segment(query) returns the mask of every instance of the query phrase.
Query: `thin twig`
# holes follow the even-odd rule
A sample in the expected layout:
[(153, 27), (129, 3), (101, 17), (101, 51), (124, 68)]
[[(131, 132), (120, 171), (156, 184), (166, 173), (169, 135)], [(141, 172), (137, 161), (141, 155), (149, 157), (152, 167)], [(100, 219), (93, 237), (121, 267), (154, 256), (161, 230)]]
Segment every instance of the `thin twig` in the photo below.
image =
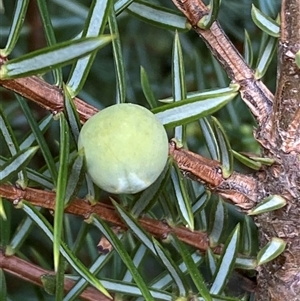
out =
[[(46, 270), (34, 264), (28, 262), (14, 255), (11, 256), (7, 255), (6, 256), (4, 251), (0, 249), (0, 268), (9, 273), (19, 278), (37, 285), (43, 287), (43, 284), (41, 278), (47, 275), (47, 276), (51, 275), (55, 276), (54, 271)], [(80, 299), (87, 301), (93, 301), (97, 300), (102, 301), (108, 301), (112, 300), (105, 296), (95, 288), (88, 286), (80, 295)], [(65, 277), (64, 284), (64, 289), (67, 293), (77, 282), (72, 280)]]
[[(53, 113), (54, 115), (64, 110), (64, 102), (62, 90), (57, 87), (46, 82), (42, 78), (35, 76), (31, 76), (22, 78), (9, 80), (0, 80), (0, 85), (9, 90), (13, 91), (30, 100), (34, 102), (47, 110)], [(74, 102), (80, 118), (83, 124), (87, 120), (93, 115), (99, 111), (96, 108), (88, 104), (75, 96)], [(7, 60), (0, 57), (0, 66)]]
[[(198, 231), (191, 231), (184, 226), (173, 228), (161, 221), (156, 220), (145, 217), (139, 219), (139, 223), (147, 232), (160, 239), (166, 239), (169, 233), (175, 233), (180, 240), (196, 248), (201, 251), (205, 252), (208, 247), (208, 236), (206, 233)], [(54, 192), (31, 188), (28, 187), (24, 190), (8, 184), (2, 184), (0, 187), (0, 196), (7, 199), (15, 204), (16, 204), (23, 199), (28, 201), (35, 206), (42, 207), (53, 211), (55, 207), (55, 194)], [(93, 213), (97, 214), (102, 219), (114, 225), (125, 229), (126, 226), (114, 209), (114, 207), (106, 204), (100, 203), (93, 205), (82, 199), (77, 198), (71, 202), (72, 203), (65, 208), (65, 213), (69, 213), (80, 216), (86, 219)]]

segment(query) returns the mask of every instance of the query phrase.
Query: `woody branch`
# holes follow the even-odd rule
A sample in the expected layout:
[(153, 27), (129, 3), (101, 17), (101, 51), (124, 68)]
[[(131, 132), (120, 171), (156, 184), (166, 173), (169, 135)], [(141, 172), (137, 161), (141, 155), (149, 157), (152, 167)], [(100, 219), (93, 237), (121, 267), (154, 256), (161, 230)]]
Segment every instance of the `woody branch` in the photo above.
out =
[(269, 149), (271, 136), (268, 120), (273, 106), (273, 95), (264, 84), (262, 81), (256, 79), (254, 75), (254, 71), (250, 68), (237, 50), (228, 38), (222, 29), (218, 21), (213, 22), (209, 29), (203, 29), (198, 26), (198, 23), (202, 17), (208, 14), (209, 10), (201, 0), (172, 0), (174, 4), (187, 18), (193, 29), (203, 40), (212, 53), (222, 66), (228, 76), (234, 83), (238, 83), (240, 86), (240, 93), (241, 97), (256, 119), (258, 127), (255, 133), (256, 138), (265, 148)]
[[(19, 258), (15, 255), (7, 256), (4, 251), (0, 249), (0, 268), (7, 272), (24, 280), (32, 283), (42, 287), (43, 285), (42, 280), (43, 276), (54, 277), (55, 273), (54, 271), (46, 270), (36, 265)], [(82, 300), (87, 301), (99, 300), (100, 301), (107, 301), (112, 300), (105, 296), (95, 288), (89, 286), (82, 292), (80, 296)], [(66, 292), (70, 290), (76, 283), (76, 281), (66, 278), (64, 280), (64, 287)]]
[[(145, 217), (139, 219), (140, 225), (148, 232), (154, 236), (160, 238), (166, 238), (169, 233), (173, 233), (182, 241), (202, 251), (206, 251), (208, 247), (208, 236), (206, 233), (197, 231), (191, 231), (184, 226), (173, 228), (165, 223), (160, 221)], [(0, 187), (0, 195), (13, 203), (16, 204), (23, 199), (28, 201), (35, 206), (36, 206), (48, 209), (52, 211), (55, 209), (55, 192), (36, 189), (28, 187), (23, 189), (7, 184), (2, 184)], [(120, 218), (112, 206), (99, 202), (94, 205), (92, 205), (83, 199), (75, 198), (65, 209), (65, 213), (73, 214), (87, 219), (91, 214), (95, 214), (105, 221), (106, 221), (115, 226), (118, 226), (124, 229), (126, 228), (125, 224)], [(218, 248), (214, 251), (218, 254)]]
[(295, 151), (299, 153), (300, 151), (300, 108), (299, 104), (300, 98), (300, 86), (299, 82), (300, 74), (300, 70), (296, 63), (296, 54), (300, 49), (300, 1), (296, 0), (292, 0), (288, 1), (284, 0), (282, 3), (281, 16), (281, 23), (280, 38), (278, 52), (278, 61), (280, 62), (278, 71), (277, 84), (277, 88), (274, 103), (274, 108), (270, 120), (270, 127), (274, 129), (272, 132), (272, 140), (276, 142), (275, 147), (280, 144), (280, 148), (283, 152), (288, 153)]

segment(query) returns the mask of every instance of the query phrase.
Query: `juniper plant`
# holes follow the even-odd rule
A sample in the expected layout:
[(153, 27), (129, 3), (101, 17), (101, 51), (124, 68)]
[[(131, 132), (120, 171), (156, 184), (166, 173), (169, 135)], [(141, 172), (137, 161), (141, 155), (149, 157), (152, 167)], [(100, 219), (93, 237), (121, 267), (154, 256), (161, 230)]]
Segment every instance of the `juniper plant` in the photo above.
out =
[[(61, 300), (299, 300), (300, 290), (299, 192), (300, 174), (299, 144), (300, 0), (266, 1), (249, 1), (213, 0), (205, 4), (200, 0), (146, 1), (118, 0), (67, 1), (16, 0), (14, 10), (10, 1), (1, 2), (0, 96), (0, 199), (0, 300)], [(76, 147), (81, 125), (102, 108), (124, 102), (136, 103), (150, 109), (165, 127), (169, 137), (169, 158), (164, 170), (153, 184), (140, 193), (116, 195), (103, 192), (94, 184), (86, 173), (84, 152)]]

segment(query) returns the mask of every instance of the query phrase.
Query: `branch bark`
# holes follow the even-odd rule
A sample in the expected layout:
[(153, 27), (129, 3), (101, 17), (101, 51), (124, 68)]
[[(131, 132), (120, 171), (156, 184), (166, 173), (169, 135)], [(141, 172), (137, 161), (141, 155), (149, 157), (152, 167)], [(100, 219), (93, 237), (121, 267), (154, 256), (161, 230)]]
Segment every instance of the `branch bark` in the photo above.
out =
[(194, 30), (203, 40), (216, 58), (223, 67), (229, 78), (234, 82), (239, 84), (241, 97), (248, 107), (256, 119), (258, 127), (255, 133), (256, 138), (265, 148), (270, 149), (270, 142), (271, 137), (270, 132), (270, 124), (268, 122), (273, 105), (273, 95), (261, 80), (257, 80), (254, 76), (254, 71), (247, 65), (245, 61), (226, 35), (217, 21), (213, 22), (209, 29), (201, 29), (198, 25), (199, 20), (204, 16), (208, 14), (208, 9), (201, 0), (172, 0), (177, 7), (186, 17)]
[(256, 296), (256, 301), (284, 301), (288, 300), (299, 301), (300, 291), (300, 225), (299, 221), (300, 211), (300, 126), (300, 71), (295, 62), (295, 54), (300, 48), (300, 0), (283, 0), (281, 14), (281, 34), (279, 46), (279, 57), (277, 91), (273, 107), (273, 97), (263, 83), (255, 79), (253, 73), (245, 63), (237, 51), (222, 31), (216, 20), (208, 30), (199, 28), (197, 24), (202, 17), (208, 13), (207, 7), (199, 0), (173, 0), (174, 4), (183, 12), (194, 29), (205, 42), (214, 55), (219, 61), (230, 78), (241, 85), (241, 96), (257, 120), (258, 128), (255, 134), (256, 138), (264, 148), (263, 153), (273, 157), (276, 163), (258, 175), (261, 185), (259, 195), (265, 195), (280, 194), (290, 201), (284, 209), (258, 216), (257, 221), (260, 231), (260, 242), (263, 246), (273, 237), (280, 237), (287, 242), (287, 250), (272, 262), (261, 267), (258, 274), (258, 285)]
[[(34, 102), (47, 110), (53, 113), (54, 115), (64, 110), (64, 106), (63, 95), (61, 89), (46, 82), (42, 79), (36, 76), (28, 77), (10, 80), (0, 80), (0, 85), (9, 90), (13, 91), (30, 100)], [(83, 123), (93, 115), (98, 112), (98, 110), (75, 96), (74, 102), (79, 115), (80, 119)], [(0, 67), (6, 60), (0, 57)]]
[[(32, 283), (39, 286), (43, 287), (43, 284), (41, 278), (46, 275), (55, 275), (54, 271), (46, 270), (38, 266), (28, 262), (13, 255), (11, 256), (5, 255), (4, 251), (0, 249), (0, 268), (9, 273), (19, 278)], [(81, 299), (87, 301), (92, 301), (96, 300), (103, 301), (108, 301), (112, 300), (108, 298), (96, 289), (92, 287), (87, 287), (80, 295)], [(65, 292), (68, 292), (77, 282), (67, 278), (64, 281)]]
[[(147, 232), (160, 239), (166, 238), (171, 233), (175, 233), (180, 240), (204, 252), (208, 249), (208, 237), (206, 233), (198, 231), (191, 231), (185, 227), (180, 227), (172, 228), (163, 222), (145, 217), (139, 219), (139, 223)], [(51, 210), (55, 210), (55, 192), (48, 191), (26, 187), (24, 190), (8, 184), (2, 184), (0, 187), (0, 196), (10, 201), (16, 205), (22, 199), (29, 201), (33, 205)], [(68, 213), (80, 216), (86, 219), (93, 213), (97, 214), (102, 219), (116, 226), (126, 229), (126, 226), (120, 218), (112, 206), (98, 202), (95, 206), (82, 199), (77, 198), (70, 203), (65, 209), (65, 213)], [(221, 248), (216, 248), (214, 252), (218, 253)]]
[(178, 148), (175, 141), (171, 140), (169, 148), (169, 154), (173, 157), (179, 168), (183, 173), (186, 176), (205, 185), (208, 189), (217, 194), (230, 201), (239, 207), (245, 210), (253, 208), (257, 201), (258, 193), (258, 181), (255, 175), (253, 174), (246, 175), (235, 172), (232, 173), (229, 178), (224, 178), (222, 172), (221, 164), (217, 161), (205, 158), (186, 149)]
[(277, 89), (272, 113), (269, 121), (270, 125), (273, 145), (272, 147), (278, 163), (268, 170), (264, 183), (269, 192), (276, 192), (286, 196), (289, 201), (288, 205), (280, 210), (262, 216), (258, 216), (257, 221), (260, 226), (260, 241), (263, 245), (268, 242), (269, 238), (276, 236), (285, 240), (287, 244), (287, 250), (272, 262), (263, 266), (259, 272), (258, 276), (257, 301), (269, 300), (274, 301), (300, 301), (300, 224), (299, 220), (300, 214), (300, 103), (300, 71), (295, 62), (295, 54), (300, 48), (300, 0), (283, 0), (281, 11), (281, 32), (279, 44), (278, 59)]
[(277, 88), (273, 111), (270, 119), (271, 123), (273, 140), (275, 141), (275, 145), (280, 145), (280, 148), (283, 152), (288, 153), (295, 151), (300, 152), (300, 71), (295, 62), (295, 57), (297, 52), (300, 48), (300, 0), (285, 0), (282, 2), (281, 19), (281, 32), (278, 50), (278, 60), (279, 62), (278, 69)]

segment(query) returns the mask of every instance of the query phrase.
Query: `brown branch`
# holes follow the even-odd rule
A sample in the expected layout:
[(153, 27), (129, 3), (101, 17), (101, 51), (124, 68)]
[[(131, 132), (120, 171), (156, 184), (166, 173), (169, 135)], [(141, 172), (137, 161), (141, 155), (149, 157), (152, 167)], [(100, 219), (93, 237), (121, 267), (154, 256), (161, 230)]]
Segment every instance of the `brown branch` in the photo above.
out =
[[(55, 275), (54, 271), (45, 270), (38, 266), (28, 262), (15, 256), (11, 256), (5, 255), (4, 251), (0, 249), (0, 266), (4, 271), (17, 277), (24, 280), (39, 286), (43, 287), (43, 282), (42, 284), (41, 278), (45, 275)], [(88, 286), (80, 295), (81, 300), (92, 301), (96, 300), (103, 301), (107, 301), (111, 300), (93, 287)], [(66, 278), (64, 280), (64, 289), (67, 293), (77, 282), (70, 279)]]
[[(208, 237), (206, 233), (198, 231), (191, 231), (184, 227), (179, 227), (173, 228), (167, 225), (166, 223), (145, 217), (139, 219), (139, 224), (148, 232), (154, 236), (160, 238), (166, 238), (169, 233), (173, 233), (182, 241), (204, 252), (208, 247)], [(51, 210), (55, 210), (55, 194), (54, 192), (31, 188), (22, 189), (6, 184), (2, 184), (0, 187), (0, 196), (7, 199), (15, 204), (17, 204), (19, 200), (23, 199), (29, 201), (31, 204)], [(114, 225), (124, 229), (127, 227), (115, 211), (113, 206), (101, 203), (100, 202), (95, 205), (91, 205), (87, 201), (77, 198), (69, 206), (65, 208), (65, 213), (68, 213), (81, 216), (86, 219), (93, 213), (97, 214), (102, 219)]]
[[(258, 126), (256, 133), (256, 139), (266, 148), (270, 148), (270, 138), (265, 134), (271, 130), (266, 127), (273, 105), (273, 95), (264, 84), (264, 83), (254, 78), (254, 71), (249, 67), (223, 31), (219, 23), (216, 20), (209, 29), (200, 29), (197, 24), (202, 17), (208, 14), (208, 9), (201, 0), (172, 0), (175, 5), (187, 18), (194, 29), (204, 41), (212, 53), (222, 66), (230, 79), (240, 85), (240, 89), (241, 97), (257, 120)], [(264, 131), (264, 135), (260, 134)]]
[(174, 159), (183, 174), (191, 179), (199, 182), (205, 185), (209, 189), (234, 203), (236, 205), (245, 210), (252, 209), (257, 201), (258, 195), (258, 181), (254, 175), (246, 175), (235, 172), (232, 173), (229, 178), (224, 178), (223, 176), (220, 162), (203, 157), (188, 150), (177, 146), (175, 141), (171, 140), (169, 147), (169, 153)]
[[(0, 85), (8, 89), (17, 93), (41, 106), (54, 114), (56, 114), (64, 110), (64, 102), (63, 95), (61, 89), (46, 82), (42, 79), (36, 76), (22, 78), (9, 80), (0, 80)], [(77, 110), (79, 114), (80, 119), (83, 123), (93, 115), (98, 112), (98, 110), (75, 96), (74, 101)], [(0, 57), (0, 67), (6, 60)]]

